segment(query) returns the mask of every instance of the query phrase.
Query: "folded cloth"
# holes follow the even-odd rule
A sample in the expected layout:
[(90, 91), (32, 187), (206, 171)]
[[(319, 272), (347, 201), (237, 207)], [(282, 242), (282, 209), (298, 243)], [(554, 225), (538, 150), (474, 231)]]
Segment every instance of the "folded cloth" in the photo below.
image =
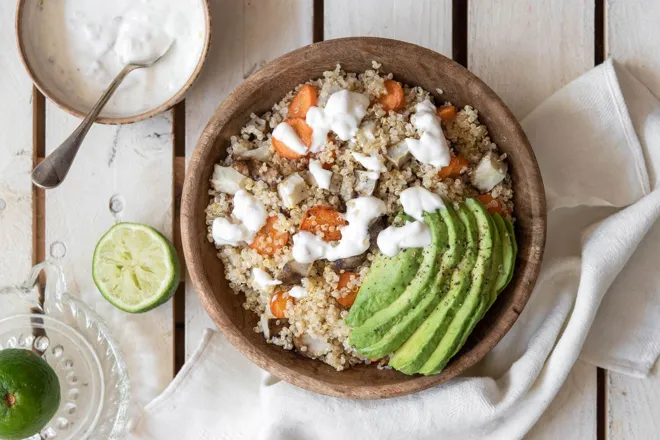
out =
[(642, 376), (647, 374), (660, 353), (660, 300), (656, 290), (660, 283), (653, 252), (660, 243), (660, 226), (653, 226), (660, 213), (660, 190), (656, 190), (660, 165), (660, 103), (638, 80), (617, 64), (609, 60), (561, 89), (525, 118), (523, 125), (538, 157), (548, 196), (548, 242), (541, 274), (531, 299), (513, 328), (481, 363), (454, 381), (414, 395), (381, 401), (352, 401), (313, 394), (276, 380), (237, 353), (219, 333), (208, 331), (198, 352), (164, 395), (146, 408), (133, 433), (135, 439), (279, 439), (286, 440), (327, 439), (439, 439), (521, 439), (553, 400), (583, 348), (583, 359), (601, 367)]

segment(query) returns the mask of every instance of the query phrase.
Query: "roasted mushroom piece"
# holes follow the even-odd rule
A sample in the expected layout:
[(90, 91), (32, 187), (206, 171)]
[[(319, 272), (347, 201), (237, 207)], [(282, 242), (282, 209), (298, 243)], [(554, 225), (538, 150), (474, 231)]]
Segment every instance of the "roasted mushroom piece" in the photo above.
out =
[[(362, 254), (329, 262), (329, 264), (332, 269), (337, 271), (342, 270), (349, 270), (357, 268), (365, 261), (367, 255), (367, 251)], [(383, 215), (372, 222), (369, 227), (370, 243), (372, 244), (376, 243), (378, 234), (387, 227), (387, 216)]]
[(249, 171), (249, 176), (256, 181), (263, 181), (271, 188), (275, 189), (281, 178), (280, 172), (273, 166), (265, 162), (261, 162), (254, 159), (246, 160)]
[(293, 260), (286, 263), (277, 275), (276, 279), (280, 281), (285, 285), (291, 285), (300, 283), (301, 280), (306, 277), (311, 273), (312, 265), (308, 264), (299, 263)]
[(250, 175), (250, 169), (248, 165), (245, 161), (239, 160), (241, 161), (235, 161), (229, 166), (244, 176), (248, 177), (252, 177)]
[(374, 220), (369, 227), (370, 243), (376, 243), (379, 233), (383, 231), (388, 225), (388, 219), (386, 215), (383, 215)]

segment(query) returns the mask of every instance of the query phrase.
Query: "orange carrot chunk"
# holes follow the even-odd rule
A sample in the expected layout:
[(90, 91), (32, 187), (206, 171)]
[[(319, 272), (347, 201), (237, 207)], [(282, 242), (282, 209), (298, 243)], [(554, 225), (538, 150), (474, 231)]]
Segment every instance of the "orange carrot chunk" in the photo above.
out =
[[(311, 147), (313, 130), (303, 119), (297, 118), (295, 119), (287, 119), (285, 122), (293, 128), (300, 139), (307, 147)], [(304, 156), (292, 150), (282, 142), (272, 137), (272, 145), (276, 152), (281, 156), (288, 159), (298, 159), (304, 157)]]
[(404, 107), (405, 103), (405, 97), (402, 86), (397, 82), (393, 80), (389, 79), (385, 81), (384, 85), (387, 93), (379, 97), (379, 102), (382, 106), (385, 111), (396, 111)]
[(296, 95), (289, 106), (288, 112), (290, 118), (305, 118), (308, 110), (313, 106), (317, 106), (318, 93), (315, 87), (308, 84), (304, 84)]
[(304, 214), (300, 226), (300, 230), (311, 232), (318, 235), (319, 232), (323, 233), (323, 239), (328, 242), (341, 240), (342, 235), (338, 228), (347, 224), (336, 209), (326, 206), (317, 206), (307, 210)]
[(276, 252), (287, 244), (289, 240), (289, 233), (279, 231), (274, 226), (277, 220), (277, 216), (272, 216), (267, 219), (266, 223), (256, 235), (254, 241), (248, 246), (257, 251), (260, 255), (273, 256)]
[[(349, 293), (342, 297), (337, 298), (337, 302), (341, 305), (345, 307), (351, 307), (353, 304), (359, 291), (359, 286), (355, 286)], [(337, 287), (338, 291), (339, 290), (346, 288), (352, 279), (357, 278), (357, 274), (353, 272), (345, 272), (340, 275)]]
[(270, 304), (270, 310), (272, 314), (275, 318), (285, 318), (285, 311), (289, 302), (295, 301), (289, 296), (288, 292), (284, 291), (278, 291), (271, 297)]
[(449, 178), (458, 178), (463, 172), (469, 168), (470, 164), (468, 160), (460, 156), (453, 156), (449, 164), (441, 169), (438, 173), (438, 177), (442, 179)]
[(444, 121), (448, 121), (456, 117), (457, 111), (456, 107), (452, 105), (444, 105), (446, 106), (442, 106), (437, 109), (436, 113), (439, 118)]
[(508, 215), (508, 211), (497, 199), (493, 198), (491, 194), (487, 193), (488, 194), (483, 194), (476, 197), (476, 199), (480, 201), (486, 208), (488, 212), (492, 214), (497, 213), (501, 215)]

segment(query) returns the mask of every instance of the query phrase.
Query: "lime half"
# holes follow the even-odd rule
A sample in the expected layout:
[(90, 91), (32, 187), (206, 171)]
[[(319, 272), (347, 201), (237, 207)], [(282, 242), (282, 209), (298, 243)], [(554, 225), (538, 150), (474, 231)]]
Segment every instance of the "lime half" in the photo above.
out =
[(156, 230), (146, 225), (131, 223), (118, 223), (103, 236), (97, 245), (94, 253), (92, 270), (94, 280), (101, 294), (112, 304), (121, 310), (131, 313), (144, 313), (166, 302), (174, 295), (180, 280), (180, 267), (176, 251), (170, 242)]

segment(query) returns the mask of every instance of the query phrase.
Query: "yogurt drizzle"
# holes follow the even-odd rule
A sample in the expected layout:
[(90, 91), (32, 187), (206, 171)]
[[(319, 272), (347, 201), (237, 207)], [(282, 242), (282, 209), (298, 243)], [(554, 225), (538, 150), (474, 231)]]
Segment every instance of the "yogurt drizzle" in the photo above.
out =
[(242, 242), (251, 244), (257, 232), (266, 224), (267, 214), (264, 204), (246, 191), (241, 189), (234, 196), (234, 207), (232, 211), (233, 221), (222, 217), (217, 218), (213, 221), (212, 228), (212, 235), (214, 240), (217, 245), (226, 245), (237, 246)]
[(323, 150), (326, 144), (328, 132), (333, 131), (341, 140), (346, 141), (354, 137), (370, 103), (368, 97), (360, 93), (353, 92), (346, 90), (341, 90), (332, 94), (327, 101), (325, 108), (312, 107), (308, 110), (306, 118), (307, 123), (313, 130), (313, 137), (310, 151), (314, 153)]
[(420, 162), (426, 164), (430, 164), (437, 168), (446, 166), (450, 163), (451, 157), (449, 147), (446, 139), (444, 135), (440, 121), (436, 114), (436, 108), (428, 99), (416, 105), (416, 112), (414, 116), (413, 125), (419, 130), (423, 132), (419, 140), (411, 138), (406, 139), (407, 145), (412, 155)]
[(317, 260), (324, 259), (332, 261), (362, 254), (370, 248), (370, 241), (368, 229), (372, 221), (384, 214), (386, 210), (386, 205), (382, 200), (369, 196), (356, 198), (347, 202), (347, 211), (345, 215), (348, 225), (340, 228), (342, 239), (334, 246), (316, 235), (306, 231), (301, 231), (293, 236), (293, 258), (299, 263), (312, 263)]

